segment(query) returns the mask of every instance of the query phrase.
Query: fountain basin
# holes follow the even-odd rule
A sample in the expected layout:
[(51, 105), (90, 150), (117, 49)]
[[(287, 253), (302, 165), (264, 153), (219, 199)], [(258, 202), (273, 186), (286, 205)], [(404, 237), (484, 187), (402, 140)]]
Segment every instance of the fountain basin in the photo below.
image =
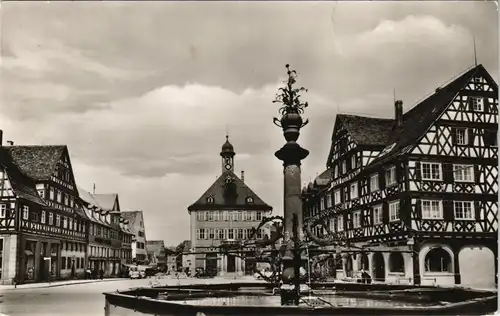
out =
[(381, 284), (376, 289), (367, 284), (363, 286), (363, 290), (351, 291), (345, 289), (338, 291), (330, 284), (320, 283), (311, 285), (313, 292), (311, 296), (317, 297), (326, 302), (323, 306), (310, 305), (307, 299), (303, 299), (300, 306), (280, 306), (280, 295), (272, 295), (272, 285), (266, 284), (233, 283), (231, 284), (211, 284), (183, 286), (167, 286), (131, 289), (112, 293), (104, 293), (106, 300), (106, 315), (112, 316), (141, 315), (164, 315), (168, 316), (187, 315), (204, 315), (208, 316), (237, 315), (349, 315), (353, 314), (368, 315), (466, 315), (483, 315), (497, 311), (498, 299), (496, 292), (478, 291), (457, 288), (447, 289), (434, 287), (400, 286), (396, 289), (390, 286), (388, 290), (381, 290)]

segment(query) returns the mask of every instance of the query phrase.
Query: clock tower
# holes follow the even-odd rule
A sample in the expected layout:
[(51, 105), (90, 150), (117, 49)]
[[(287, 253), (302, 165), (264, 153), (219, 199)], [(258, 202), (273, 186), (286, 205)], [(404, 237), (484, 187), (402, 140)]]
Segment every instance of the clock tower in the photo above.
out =
[(226, 142), (223, 144), (222, 149), (220, 154), (222, 158), (222, 170), (223, 174), (226, 171), (230, 171), (234, 172), (234, 158), (235, 154), (233, 146), (229, 141), (228, 139), (228, 135), (226, 135)]

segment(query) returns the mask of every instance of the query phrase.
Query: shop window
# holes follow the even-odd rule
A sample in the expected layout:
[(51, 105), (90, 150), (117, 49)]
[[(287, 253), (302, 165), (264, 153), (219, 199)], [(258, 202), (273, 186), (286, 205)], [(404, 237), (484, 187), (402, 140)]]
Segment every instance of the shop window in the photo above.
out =
[(449, 253), (444, 249), (439, 247), (440, 248), (435, 248), (430, 250), (427, 254), (425, 258), (425, 272), (452, 272), (451, 263), (451, 257)]
[(395, 252), (390, 254), (389, 259), (389, 266), (390, 272), (394, 272), (403, 273), (405, 272), (404, 265), (404, 259), (401, 253), (399, 252)]

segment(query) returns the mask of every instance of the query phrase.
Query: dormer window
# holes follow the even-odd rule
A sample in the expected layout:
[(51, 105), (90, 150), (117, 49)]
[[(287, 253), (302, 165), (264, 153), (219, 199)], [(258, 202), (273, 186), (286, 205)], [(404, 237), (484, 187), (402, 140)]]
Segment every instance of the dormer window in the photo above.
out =
[(253, 201), (253, 197), (250, 196), (246, 198), (246, 203), (250, 203), (249, 204), (253, 203), (254, 199)]
[(211, 196), (207, 198), (207, 203), (209, 204), (213, 204), (214, 202), (214, 198)]

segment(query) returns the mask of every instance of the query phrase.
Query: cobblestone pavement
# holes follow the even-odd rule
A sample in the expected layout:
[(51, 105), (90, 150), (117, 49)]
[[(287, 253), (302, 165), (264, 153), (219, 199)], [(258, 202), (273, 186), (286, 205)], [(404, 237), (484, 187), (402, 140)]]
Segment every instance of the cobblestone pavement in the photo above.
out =
[[(19, 287), (17, 289), (9, 288), (0, 288), (0, 314), (11, 316), (57, 316), (61, 315), (74, 316), (100, 316), (104, 315), (104, 297), (103, 292), (110, 292), (135, 287), (148, 286), (153, 279), (139, 279), (135, 280), (125, 279), (119, 279), (111, 282), (99, 281), (90, 283), (70, 284), (48, 287)], [(169, 277), (155, 280), (163, 285), (213, 283), (252, 282), (256, 279), (245, 277), (236, 279), (219, 277), (211, 279), (173, 279)]]

